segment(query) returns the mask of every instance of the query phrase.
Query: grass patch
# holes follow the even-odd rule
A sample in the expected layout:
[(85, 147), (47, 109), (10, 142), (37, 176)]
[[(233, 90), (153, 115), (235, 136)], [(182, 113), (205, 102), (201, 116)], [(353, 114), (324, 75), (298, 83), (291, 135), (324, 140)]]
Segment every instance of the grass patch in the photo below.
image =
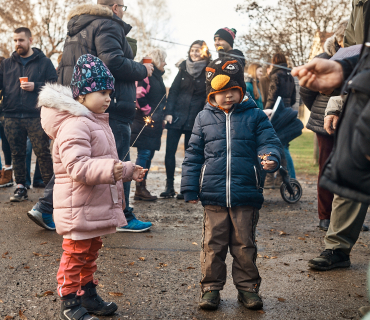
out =
[(304, 132), (301, 136), (297, 138), (290, 143), (290, 147), (289, 149), (293, 159), (295, 168), (297, 174), (303, 174), (318, 175), (319, 170), (318, 166), (313, 164), (314, 132)]

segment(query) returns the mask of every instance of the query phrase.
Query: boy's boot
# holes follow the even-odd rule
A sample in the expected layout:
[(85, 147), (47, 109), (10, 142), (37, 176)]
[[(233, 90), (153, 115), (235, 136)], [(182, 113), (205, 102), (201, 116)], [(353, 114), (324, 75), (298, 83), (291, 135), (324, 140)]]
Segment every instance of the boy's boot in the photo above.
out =
[(242, 290), (238, 290), (238, 299), (246, 308), (256, 310), (261, 309), (263, 308), (263, 304), (262, 300), (257, 293), (250, 292)]
[(81, 305), (81, 297), (76, 294), (70, 294), (62, 298), (61, 306), (60, 319), (63, 320), (99, 320), (99, 319), (90, 315), (89, 314), (87, 310)]
[(220, 295), (219, 290), (214, 290), (212, 291), (208, 291), (203, 294), (200, 300), (199, 305), (200, 308), (206, 310), (217, 310), (220, 303)]
[(157, 196), (152, 196), (148, 190), (146, 188), (146, 180), (141, 181), (143, 182), (136, 182), (136, 189), (134, 199), (135, 200), (153, 201), (157, 200)]
[(174, 197), (176, 193), (175, 194), (174, 186), (174, 182), (173, 178), (172, 180), (167, 179), (166, 182), (166, 187), (165, 191), (160, 194), (160, 197), (167, 198)]
[(13, 171), (10, 166), (10, 168), (5, 168), (0, 171), (0, 188), (4, 187), (8, 187), (13, 186), (13, 184), (12, 173)]
[(81, 287), (81, 290), (85, 291), (84, 295), (81, 297), (82, 301), (82, 306), (87, 309), (88, 312), (99, 316), (106, 316), (111, 315), (117, 310), (118, 306), (113, 302), (106, 302), (98, 295), (96, 290), (97, 282), (92, 281)]

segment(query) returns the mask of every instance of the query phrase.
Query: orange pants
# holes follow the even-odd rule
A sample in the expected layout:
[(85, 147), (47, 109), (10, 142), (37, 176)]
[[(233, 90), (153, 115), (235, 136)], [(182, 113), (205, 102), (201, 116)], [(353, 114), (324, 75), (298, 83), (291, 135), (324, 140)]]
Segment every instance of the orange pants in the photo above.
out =
[(96, 260), (98, 257), (98, 252), (102, 246), (102, 241), (100, 237), (83, 240), (76, 240), (64, 239), (62, 247), (64, 251), (60, 263), (60, 267), (57, 274), (58, 286), (58, 294), (62, 297), (72, 293), (75, 293), (81, 289), (81, 287), (94, 280), (93, 276), (97, 269)]

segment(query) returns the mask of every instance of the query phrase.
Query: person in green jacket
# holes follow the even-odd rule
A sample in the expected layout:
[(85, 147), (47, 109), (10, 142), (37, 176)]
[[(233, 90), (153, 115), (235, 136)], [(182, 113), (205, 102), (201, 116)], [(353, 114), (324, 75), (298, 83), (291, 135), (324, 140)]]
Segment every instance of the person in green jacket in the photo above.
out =
[(363, 44), (365, 32), (365, 30), (368, 30), (370, 26), (370, 22), (365, 18), (367, 13), (370, 9), (370, 0), (352, 0), (352, 10), (349, 22), (345, 31), (344, 38), (344, 47), (349, 47), (354, 45)]
[(248, 68), (247, 72), (248, 74), (246, 81), (247, 92), (248, 92), (261, 110), (263, 110), (263, 105), (262, 96), (259, 87), (259, 81), (263, 76), (262, 66), (258, 64), (254, 63), (252, 63)]

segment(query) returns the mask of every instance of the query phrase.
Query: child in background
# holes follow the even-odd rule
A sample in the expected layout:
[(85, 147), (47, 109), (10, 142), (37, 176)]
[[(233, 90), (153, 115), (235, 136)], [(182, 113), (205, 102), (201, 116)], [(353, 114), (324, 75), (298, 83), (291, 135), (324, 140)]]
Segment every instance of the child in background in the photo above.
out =
[(220, 58), (213, 61), (206, 69), (207, 96), (208, 102), (204, 109), (197, 115), (183, 164), (181, 190), (187, 202), (197, 203), (199, 198), (204, 208), (204, 213), (201, 262), (202, 277), (200, 282), (202, 294), (199, 306), (203, 309), (217, 309), (220, 302), (220, 293), (226, 282), (226, 267), (225, 260), (229, 248), (234, 259), (232, 273), (234, 283), (238, 291), (238, 299), (248, 309), (260, 309), (264, 305), (258, 294), (261, 280), (256, 264), (257, 249), (255, 241), (255, 231), (263, 198), (263, 171), (274, 172), (279, 168), (281, 149), (281, 145), (270, 122), (264, 112), (260, 110), (252, 100), (242, 102), (246, 92), (243, 68), (239, 61), (226, 58)]
[(259, 109), (263, 110), (263, 106), (262, 97), (259, 87), (259, 82), (260, 80), (263, 76), (262, 66), (258, 64), (254, 63), (252, 63), (248, 68), (247, 73), (248, 73), (246, 81), (246, 89), (256, 103)]
[(88, 314), (90, 313), (103, 316), (112, 314), (118, 309), (114, 302), (106, 303), (96, 292), (97, 281), (93, 276), (97, 269), (96, 260), (102, 244), (101, 235), (117, 232), (115, 227), (127, 225), (122, 208), (124, 206), (123, 183), (130, 180), (142, 181), (146, 170), (129, 162), (122, 163), (118, 157), (114, 137), (109, 125), (109, 115), (105, 113), (111, 102), (110, 94), (114, 91), (114, 78), (103, 62), (94, 56), (87, 54), (79, 58), (73, 72), (71, 88), (58, 85), (47, 84), (42, 90), (39, 96), (39, 106), (42, 106), (41, 115), (42, 127), (54, 142), (53, 154), (55, 178), (54, 195), (54, 216), (57, 233), (63, 235), (63, 252), (57, 277), (58, 283), (58, 293), (62, 300), (60, 316), (61, 320), (98, 320)]

